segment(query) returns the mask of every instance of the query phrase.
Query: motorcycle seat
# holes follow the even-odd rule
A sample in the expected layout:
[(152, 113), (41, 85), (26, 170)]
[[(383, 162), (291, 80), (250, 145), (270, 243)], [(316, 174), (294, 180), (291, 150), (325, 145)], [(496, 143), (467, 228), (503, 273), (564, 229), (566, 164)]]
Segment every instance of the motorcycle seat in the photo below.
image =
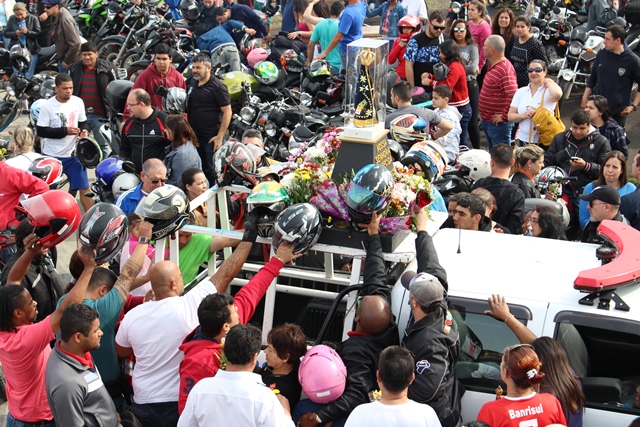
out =
[(48, 59), (52, 57), (56, 52), (55, 45), (51, 45), (53, 46), (45, 47), (41, 48), (39, 52), (38, 53), (39, 63), (41, 59)]
[(316, 135), (305, 126), (304, 125), (300, 125), (294, 129), (293, 133), (296, 138), (301, 141), (308, 141), (314, 137)]

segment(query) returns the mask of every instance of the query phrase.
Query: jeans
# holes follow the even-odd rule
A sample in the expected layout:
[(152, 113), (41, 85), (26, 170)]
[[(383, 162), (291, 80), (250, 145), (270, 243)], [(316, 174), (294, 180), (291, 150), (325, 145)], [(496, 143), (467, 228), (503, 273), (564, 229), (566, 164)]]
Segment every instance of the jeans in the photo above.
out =
[(26, 424), (22, 422), (17, 420), (9, 413), (7, 413), (6, 423), (6, 427), (25, 427), (25, 425), (29, 426), (30, 425), (35, 425), (45, 427), (56, 427), (56, 425), (54, 421), (53, 420), (49, 421), (43, 421), (39, 423), (30, 423)]
[(489, 150), (498, 144), (504, 144), (511, 145), (511, 134), (513, 123), (507, 122), (502, 122), (496, 125), (491, 122), (486, 121), (482, 120), (482, 126), (484, 131), (487, 139), (487, 143)]
[(105, 117), (96, 115), (87, 115), (87, 119), (93, 133), (93, 137), (98, 143), (101, 148), (102, 154), (102, 158), (105, 159), (108, 157), (110, 149), (107, 142), (104, 138), (100, 133), (99, 130), (103, 124), (99, 121), (105, 119)]
[[(308, 399), (304, 399), (299, 401), (294, 410), (292, 414), (292, 418), (293, 422), (297, 425), (299, 420), (303, 415), (308, 413), (315, 412), (323, 407), (324, 405), (316, 403)], [(346, 418), (333, 421), (332, 427), (344, 427), (346, 422)], [(327, 424), (320, 424), (321, 427)]]
[(68, 69), (64, 68), (61, 61), (58, 62), (59, 73), (66, 74), (68, 74)]
[(224, 45), (219, 47), (214, 50), (211, 56), (212, 64), (221, 64), (219, 65), (229, 64), (229, 71), (232, 72), (241, 70), (241, 64), (239, 54), (237, 48), (232, 44), (228, 45)]
[(470, 103), (472, 109), (472, 113), (468, 128), (469, 132), (469, 137), (471, 145), (474, 149), (480, 149), (480, 130), (478, 126), (478, 112), (479, 89), (478, 84), (476, 79), (467, 80)]
[(161, 403), (141, 404), (134, 403), (130, 408), (130, 411), (135, 415), (144, 427), (174, 427), (177, 425), (179, 416), (178, 411), (178, 402), (165, 402)]
[(460, 140), (460, 144), (469, 147), (467, 148), (472, 148), (468, 141), (468, 131), (469, 125), (472, 115), (472, 107), (468, 104), (457, 109), (462, 116), (460, 121), (461, 131)]
[(209, 187), (213, 185), (213, 183), (217, 182), (216, 176), (216, 172), (214, 169), (213, 158), (214, 150), (214, 146), (213, 142), (209, 143), (208, 140), (198, 141), (199, 145), (197, 149), (201, 159), (203, 171), (209, 183)]
[[(35, 73), (38, 61), (38, 54), (31, 54), (31, 60), (29, 68), (25, 74), (24, 73), (24, 77), (28, 79), (28, 78), (32, 77)], [(13, 68), (14, 73), (18, 73), (18, 70), (15, 68)]]

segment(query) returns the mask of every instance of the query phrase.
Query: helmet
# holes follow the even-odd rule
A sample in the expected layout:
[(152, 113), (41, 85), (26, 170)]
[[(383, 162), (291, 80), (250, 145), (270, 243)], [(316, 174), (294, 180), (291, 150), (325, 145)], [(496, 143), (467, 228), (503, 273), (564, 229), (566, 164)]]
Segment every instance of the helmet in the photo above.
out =
[(282, 66), (287, 72), (298, 73), (303, 72), (305, 65), (305, 61), (304, 57), (300, 54), (296, 53), (293, 49), (288, 49), (281, 54), (280, 61)]
[(429, 141), (423, 141), (414, 144), (401, 161), (403, 165), (410, 166), (416, 163), (419, 165), (426, 179), (432, 182), (442, 175), (446, 167), (447, 161), (447, 156), (443, 147), (437, 143)]
[(259, 63), (266, 60), (270, 55), (269, 51), (263, 48), (259, 47), (252, 50), (247, 56), (247, 62), (250, 68), (253, 68)]
[(257, 80), (263, 84), (270, 85), (276, 82), (278, 78), (278, 70), (275, 64), (269, 61), (263, 61), (254, 66), (254, 74)]
[(118, 175), (122, 173), (122, 167), (123, 161), (117, 158), (113, 157), (109, 157), (98, 164), (95, 171), (96, 179), (102, 186), (106, 187), (111, 188), (113, 184), (115, 179)]
[(328, 61), (323, 59), (324, 60), (317, 60), (312, 62), (309, 69), (309, 77), (313, 78), (316, 77), (331, 77), (332, 73), (332, 68)]
[(226, 163), (239, 176), (243, 178), (253, 186), (260, 182), (256, 173), (262, 157), (265, 153), (265, 151), (253, 144), (247, 145), (241, 142), (237, 142), (232, 145), (230, 154), (226, 158)]
[[(398, 26), (398, 35), (401, 39), (406, 40), (410, 39), (413, 35), (420, 31), (422, 27), (422, 24), (419, 18), (413, 15), (406, 15), (398, 21), (397, 28)], [(412, 28), (411, 34), (404, 34), (401, 29), (401, 27), (407, 27)]]
[(387, 142), (389, 147), (390, 153), (393, 159), (393, 161), (401, 161), (401, 160), (405, 155), (405, 151), (401, 144), (391, 139), (388, 139)]
[(13, 68), (17, 70), (22, 73), (28, 71), (31, 61), (31, 54), (28, 48), (23, 47), (19, 44), (13, 46), (10, 50), (10, 62)]
[(0, 67), (4, 68), (10, 65), (10, 54), (8, 50), (4, 48), (0, 48)]
[(249, 212), (254, 212), (258, 217), (258, 235), (262, 237), (269, 237), (272, 235), (274, 218), (288, 206), (290, 199), (286, 190), (280, 183), (273, 182), (263, 182), (254, 187), (247, 199), (247, 208)]
[(81, 218), (80, 208), (74, 197), (65, 191), (59, 190), (52, 190), (42, 194), (28, 198), (20, 203), (16, 210), (26, 215), (31, 225), (36, 227), (35, 234), (40, 237), (40, 242), (43, 248), (51, 248), (62, 242), (78, 228)]
[(43, 180), (49, 185), (55, 184), (61, 180), (63, 171), (63, 167), (61, 161), (53, 157), (43, 156), (34, 160), (29, 167), (28, 171), (33, 175)]
[(102, 152), (101, 148), (95, 139), (85, 137), (87, 138), (79, 138), (76, 147), (75, 154), (80, 163), (85, 167), (91, 169), (97, 167), (102, 160)]
[(562, 181), (556, 181), (557, 179), (562, 178), (566, 178), (567, 176), (566, 172), (562, 168), (555, 166), (549, 166), (542, 169), (540, 173), (535, 177), (535, 181), (538, 188), (541, 193), (544, 194), (548, 191), (550, 185), (554, 183), (561, 184), (557, 186), (556, 194), (558, 196), (562, 195)]
[(195, 0), (182, 0), (180, 3), (180, 12), (184, 18), (190, 21), (196, 21), (200, 16), (200, 12), (198, 4)]
[(456, 164), (461, 167), (465, 167), (470, 170), (469, 177), (475, 181), (491, 175), (490, 161), (491, 161), (490, 155), (487, 151), (478, 149), (473, 149), (460, 154), (456, 160)]
[(96, 204), (86, 212), (81, 221), (78, 232), (78, 249), (80, 253), (87, 253), (92, 254), (95, 249), (95, 260), (97, 264), (103, 264), (108, 262), (120, 252), (129, 235), (129, 225), (127, 217), (121, 209), (113, 204), (101, 202)]
[(347, 193), (346, 203), (348, 212), (352, 221), (356, 223), (365, 223), (369, 222), (373, 211), (381, 215), (389, 205), (391, 193), (394, 185), (394, 180), (391, 172), (381, 165), (369, 164), (360, 169), (353, 178)]
[(46, 79), (40, 86), (40, 97), (45, 100), (55, 96), (55, 89), (54, 91), (55, 84), (55, 80), (53, 79)]
[(308, 203), (302, 203), (293, 205), (287, 208), (278, 215), (274, 224), (274, 233), (272, 241), (272, 246), (275, 253), (283, 241), (296, 245), (293, 251), (296, 254), (305, 252), (315, 245), (320, 236), (322, 229), (322, 221), (321, 216), (316, 207)]
[(173, 87), (168, 89), (167, 95), (163, 98), (162, 102), (163, 106), (163, 110), (168, 114), (184, 114), (186, 111), (186, 103), (187, 95), (185, 89), (177, 87)]
[(115, 178), (112, 185), (112, 193), (115, 200), (124, 193), (135, 187), (140, 184), (140, 179), (135, 174), (131, 173), (122, 173)]
[(36, 128), (37, 123), (40, 112), (41, 107), (48, 101), (45, 99), (39, 99), (35, 101), (31, 104), (30, 111), (30, 120), (33, 127)]
[(303, 390), (309, 399), (316, 403), (324, 404), (329, 403), (337, 399), (343, 394), (346, 384), (347, 370), (342, 360), (336, 351), (325, 345), (316, 345), (307, 351), (300, 364), (298, 375), (299, 382)]
[(605, 26), (607, 28), (613, 25), (618, 25), (624, 27), (622, 28), (626, 28), (627, 26), (627, 21), (622, 17), (617, 17), (607, 22)]
[(225, 143), (214, 153), (213, 157), (214, 169), (216, 172), (216, 180), (219, 187), (222, 187), (231, 183), (232, 179), (232, 174), (230, 169), (227, 164), (226, 158), (231, 154), (232, 150), (233, 143)]
[(262, 38), (252, 38), (247, 34), (242, 38), (241, 43), (241, 49), (244, 56), (247, 57), (251, 51), (262, 46)]
[(161, 187), (154, 189), (148, 196), (141, 200), (135, 212), (154, 225), (152, 231), (152, 238), (155, 240), (163, 238), (182, 228), (190, 217), (189, 201), (186, 195), (180, 188), (168, 184)]
[(397, 117), (390, 122), (390, 128), (393, 139), (400, 143), (408, 143), (412, 144), (419, 141), (427, 140), (429, 123), (423, 118), (413, 114), (404, 114)]

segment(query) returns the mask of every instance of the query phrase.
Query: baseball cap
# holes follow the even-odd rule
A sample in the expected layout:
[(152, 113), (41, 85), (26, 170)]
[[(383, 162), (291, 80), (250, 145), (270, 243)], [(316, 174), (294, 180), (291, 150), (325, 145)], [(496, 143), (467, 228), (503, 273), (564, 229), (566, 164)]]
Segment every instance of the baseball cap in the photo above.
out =
[(62, 2), (59, 0), (42, 0), (42, 4), (45, 5), (58, 5)]
[(264, 167), (259, 167), (257, 171), (260, 179), (263, 179), (270, 175), (272, 175), (275, 181), (279, 183), (280, 182), (280, 178), (279, 176), (271, 167), (267, 166), (262, 166)]
[(587, 194), (583, 194), (578, 197), (583, 200), (591, 202), (595, 200), (599, 200), (612, 205), (620, 205), (620, 196), (618, 192), (614, 187), (607, 185), (595, 187), (591, 193)]
[(441, 302), (444, 298), (444, 289), (442, 285), (436, 277), (430, 274), (424, 272), (418, 273), (411, 271), (406, 271), (401, 278), (401, 283), (410, 293), (413, 298), (423, 307), (428, 307), (436, 302)]

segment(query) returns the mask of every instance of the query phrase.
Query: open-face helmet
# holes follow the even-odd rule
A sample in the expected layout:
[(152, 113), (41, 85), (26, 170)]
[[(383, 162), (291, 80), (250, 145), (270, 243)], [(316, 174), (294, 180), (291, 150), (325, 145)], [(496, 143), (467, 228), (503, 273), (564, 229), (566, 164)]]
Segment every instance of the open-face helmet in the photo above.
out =
[(114, 180), (112, 186), (112, 193), (115, 200), (119, 197), (124, 193), (130, 190), (140, 184), (140, 180), (138, 176), (132, 173), (122, 173), (117, 176)]
[(44, 156), (36, 159), (32, 162), (28, 169), (31, 174), (45, 181), (49, 185), (53, 185), (59, 182), (62, 178), (63, 170), (63, 166), (61, 161), (53, 157)]
[(263, 182), (255, 186), (250, 194), (247, 198), (247, 212), (253, 212), (258, 218), (258, 235), (262, 237), (270, 237), (272, 234), (274, 221), (278, 214), (284, 210), (289, 204), (290, 198), (285, 188), (280, 184), (271, 180), (270, 182)]
[(310, 400), (316, 403), (325, 404), (336, 400), (343, 394), (346, 384), (347, 370), (341, 358), (336, 351), (325, 345), (316, 345), (307, 351), (300, 364), (298, 374), (298, 378), (302, 389)]
[(413, 114), (403, 114), (392, 120), (390, 124), (390, 129), (392, 137), (395, 141), (401, 144), (407, 144), (411, 145), (417, 142), (426, 140), (428, 136), (428, 130), (429, 123), (423, 118)]
[(443, 147), (437, 143), (430, 141), (422, 141), (413, 145), (400, 162), (404, 165), (410, 167), (416, 164), (419, 166), (425, 178), (431, 182), (435, 180), (442, 175), (446, 167), (447, 161), (447, 156)]
[(81, 221), (78, 231), (78, 252), (88, 254), (94, 258), (97, 264), (103, 264), (108, 262), (115, 256), (119, 254), (129, 235), (129, 225), (127, 217), (119, 207), (109, 203), (102, 202), (96, 204), (86, 212)]
[(177, 231), (186, 224), (190, 216), (190, 212), (189, 201), (185, 193), (180, 188), (167, 184), (163, 186), (155, 189), (146, 197), (141, 200), (135, 212), (141, 216), (147, 221), (153, 224), (152, 237), (155, 240), (163, 238)]
[(389, 205), (391, 198), (391, 194), (394, 184), (394, 179), (389, 170), (385, 167), (380, 165), (371, 164), (363, 167), (357, 172), (349, 186), (346, 199), (347, 209), (352, 221), (357, 224), (370, 222), (372, 214), (374, 211), (379, 215), (383, 213)]
[(58, 190), (53, 190), (31, 197), (23, 201), (15, 208), (18, 214), (23, 214), (35, 228), (35, 234), (39, 237), (43, 248), (51, 248), (62, 242), (68, 237), (75, 232), (80, 223), (81, 217), (80, 208), (74, 197), (66, 191)]
[(469, 169), (469, 177), (475, 181), (491, 175), (491, 169), (490, 165), (491, 159), (488, 151), (477, 149), (474, 149), (461, 153), (456, 160), (457, 167)]
[(322, 219), (320, 214), (316, 207), (308, 203), (302, 203), (293, 205), (287, 208), (278, 215), (275, 221), (272, 246), (275, 253), (283, 241), (294, 245), (293, 253), (297, 254), (306, 252), (316, 243), (320, 236), (322, 229)]

